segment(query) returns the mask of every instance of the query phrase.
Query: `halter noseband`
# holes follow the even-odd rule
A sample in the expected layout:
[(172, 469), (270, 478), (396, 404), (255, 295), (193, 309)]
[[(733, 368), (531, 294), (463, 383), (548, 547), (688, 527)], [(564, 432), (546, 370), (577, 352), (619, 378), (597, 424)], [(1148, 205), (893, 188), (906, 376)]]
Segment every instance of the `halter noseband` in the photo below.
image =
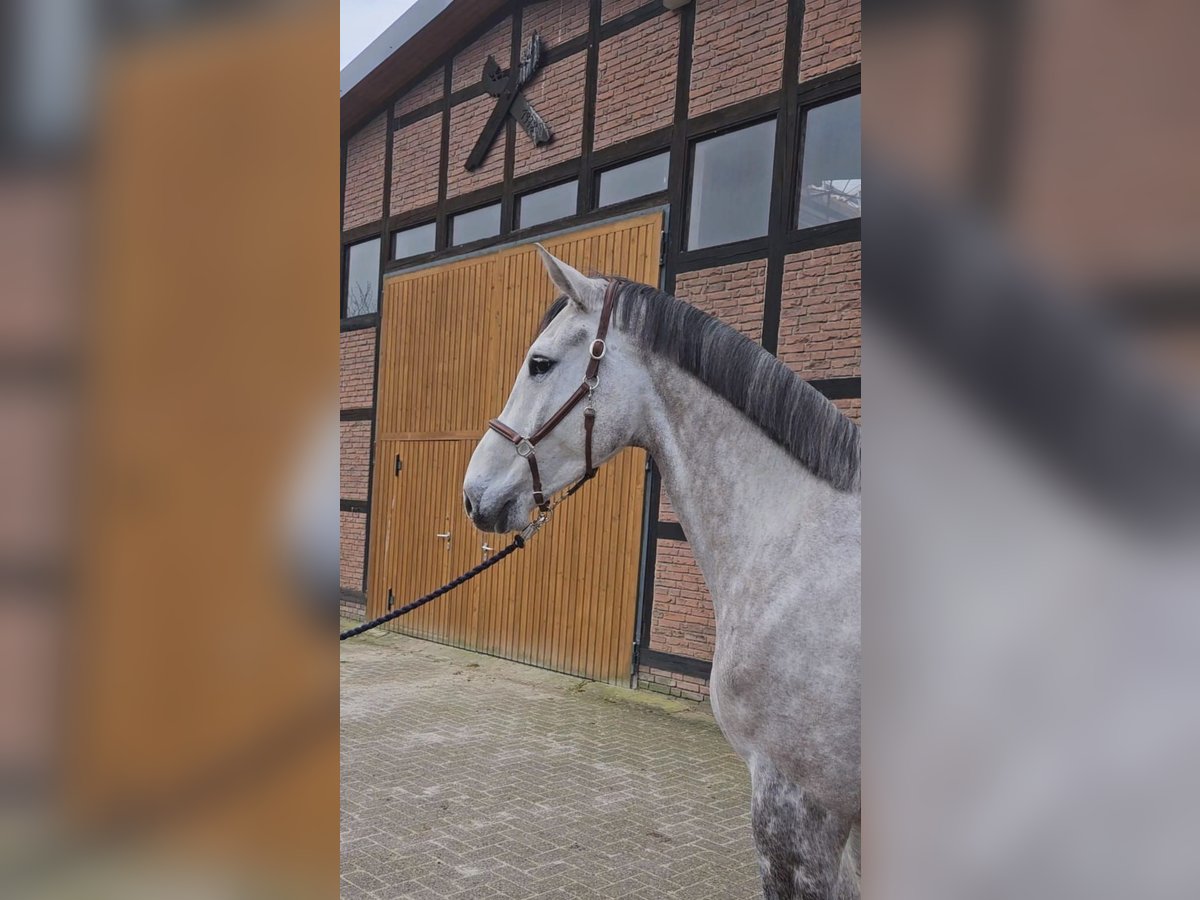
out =
[(516, 446), (516, 453), (528, 462), (532, 478), (534, 500), (544, 517), (552, 508), (543, 492), (535, 452), (536, 446), (557, 427), (582, 399), (588, 398), (588, 402), (584, 409), (585, 453), (585, 472), (575, 488), (594, 476), (596, 472), (592, 459), (592, 438), (596, 412), (591, 403), (591, 396), (598, 384), (598, 371), (600, 363), (606, 352), (606, 339), (616, 294), (616, 281), (610, 281), (606, 290), (595, 337), (589, 349), (590, 357), (583, 382), (546, 422), (527, 438), (497, 419), (489, 420), (488, 427)]

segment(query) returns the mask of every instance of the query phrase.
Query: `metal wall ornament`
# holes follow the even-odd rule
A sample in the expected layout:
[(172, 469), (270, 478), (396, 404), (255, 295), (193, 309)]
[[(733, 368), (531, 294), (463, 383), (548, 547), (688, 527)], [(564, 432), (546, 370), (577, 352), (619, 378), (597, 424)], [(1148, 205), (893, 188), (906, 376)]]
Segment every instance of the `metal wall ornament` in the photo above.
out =
[(483, 67), (483, 85), (486, 92), (497, 99), (496, 105), (465, 164), (466, 171), (474, 171), (482, 164), (508, 116), (512, 116), (538, 147), (553, 141), (553, 133), (547, 124), (520, 92), (539, 70), (542, 62), (543, 47), (539, 34), (534, 31), (516, 69), (503, 72), (494, 58), (489, 55)]

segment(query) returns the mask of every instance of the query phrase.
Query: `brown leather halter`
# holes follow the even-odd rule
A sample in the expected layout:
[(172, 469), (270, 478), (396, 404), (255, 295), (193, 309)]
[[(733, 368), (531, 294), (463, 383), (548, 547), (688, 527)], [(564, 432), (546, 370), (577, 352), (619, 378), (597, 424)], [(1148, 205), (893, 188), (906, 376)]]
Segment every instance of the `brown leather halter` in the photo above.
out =
[(606, 351), (606, 338), (615, 301), (617, 284), (610, 280), (605, 293), (596, 334), (589, 350), (590, 357), (583, 382), (561, 406), (528, 438), (496, 419), (489, 420), (489, 427), (514, 445), (518, 455), (526, 459), (531, 472), (534, 500), (543, 516), (549, 513), (551, 506), (543, 491), (535, 453), (536, 446), (555, 429), (578, 404), (587, 397), (588, 402), (584, 409), (585, 453), (585, 474), (571, 489), (571, 493), (597, 473), (592, 458), (592, 438), (596, 412), (591, 403), (591, 397), (598, 384), (598, 369)]

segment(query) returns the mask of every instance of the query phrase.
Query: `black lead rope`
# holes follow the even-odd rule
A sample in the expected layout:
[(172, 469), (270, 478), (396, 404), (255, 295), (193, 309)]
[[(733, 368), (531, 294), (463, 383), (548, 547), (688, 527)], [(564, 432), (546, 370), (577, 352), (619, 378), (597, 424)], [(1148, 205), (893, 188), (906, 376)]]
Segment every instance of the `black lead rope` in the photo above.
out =
[(573, 485), (540, 517), (515, 536), (510, 544), (493, 556), (444, 585), (429, 593), (391, 612), (341, 633), (339, 641), (354, 637), (410, 612), (426, 604), (472, 579), (525, 545), (527, 541), (543, 527), (547, 520), (550, 512), (565, 500), (573, 495), (588, 481), (595, 475), (594, 471), (584, 475)]
[(412, 611), (461, 585), (486, 570), (526, 544), (523, 534), (518, 534), (511, 543), (493, 556), (439, 588), (391, 612), (341, 633), (339, 639), (344, 640), (356, 636)]

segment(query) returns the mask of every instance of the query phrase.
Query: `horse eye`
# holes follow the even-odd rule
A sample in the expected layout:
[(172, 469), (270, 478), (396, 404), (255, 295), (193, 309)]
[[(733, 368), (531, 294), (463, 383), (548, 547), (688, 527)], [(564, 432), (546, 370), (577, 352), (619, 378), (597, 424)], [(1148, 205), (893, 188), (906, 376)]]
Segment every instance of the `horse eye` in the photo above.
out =
[(529, 362), (529, 374), (534, 377), (547, 374), (555, 365), (555, 361), (539, 356), (533, 356)]

